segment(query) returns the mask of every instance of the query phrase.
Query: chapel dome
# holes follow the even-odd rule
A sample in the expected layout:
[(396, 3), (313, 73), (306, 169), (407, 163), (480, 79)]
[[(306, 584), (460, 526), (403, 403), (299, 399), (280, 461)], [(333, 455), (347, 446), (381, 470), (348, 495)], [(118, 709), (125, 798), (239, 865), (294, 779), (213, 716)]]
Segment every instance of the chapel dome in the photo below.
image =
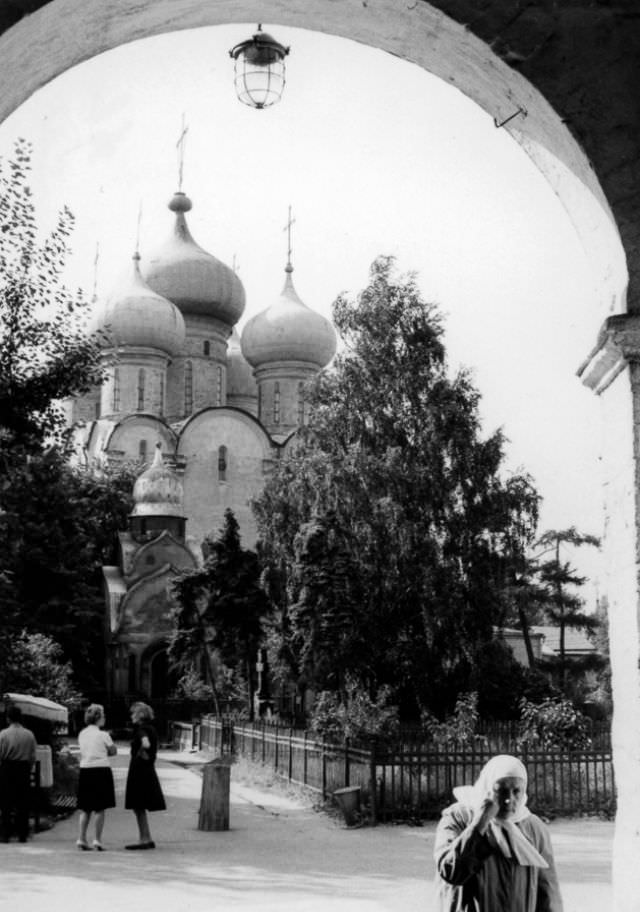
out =
[(133, 256), (133, 270), (95, 312), (92, 323), (92, 329), (104, 332), (106, 336), (104, 347), (136, 346), (158, 349), (171, 356), (177, 355), (183, 348), (185, 341), (185, 324), (181, 313), (169, 300), (152, 290), (142, 278), (139, 267), (139, 253)]
[(191, 200), (182, 192), (176, 192), (168, 206), (177, 215), (172, 235), (151, 257), (144, 270), (144, 276), (151, 288), (173, 302), (183, 313), (213, 317), (232, 327), (238, 321), (244, 311), (245, 293), (243, 285), (233, 270), (198, 245), (191, 235), (184, 215), (192, 208)]
[(332, 324), (322, 316), (305, 305), (295, 290), (291, 276), (293, 269), (289, 262), (285, 270), (286, 276), (285, 285), (278, 299), (271, 305), (248, 321), (242, 333), (241, 344), (242, 354), (255, 369), (274, 362), (291, 361), (306, 362), (321, 368), (327, 365), (336, 352), (336, 335)]
[(227, 398), (232, 399), (244, 397), (253, 397), (257, 398), (258, 390), (251, 366), (242, 353), (240, 338), (235, 327), (227, 344)]
[(168, 516), (185, 517), (182, 506), (183, 494), (183, 486), (175, 471), (163, 461), (161, 445), (157, 444), (152, 465), (141, 474), (135, 482), (133, 492), (134, 506), (131, 516)]

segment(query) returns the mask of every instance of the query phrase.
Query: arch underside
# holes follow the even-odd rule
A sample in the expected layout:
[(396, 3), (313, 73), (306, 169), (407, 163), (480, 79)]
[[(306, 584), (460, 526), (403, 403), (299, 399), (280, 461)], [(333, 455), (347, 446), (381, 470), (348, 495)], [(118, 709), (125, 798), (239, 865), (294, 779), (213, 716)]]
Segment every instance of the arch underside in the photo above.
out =
[(592, 271), (601, 318), (626, 310), (627, 267), (619, 233), (606, 198), (588, 159), (554, 109), (530, 82), (508, 65), (468, 29), (425, 2), (409, 4), (395, 0), (377, 0), (376, 4), (363, 5), (360, 0), (262, 0), (217, 0), (203, 4), (200, 0), (139, 0), (133, 8), (127, 0), (52, 0), (0, 36), (0, 82), (4, 87), (0, 102), (0, 120), (4, 119), (41, 86), (82, 61), (127, 43), (173, 31), (220, 25), (263, 22), (319, 32), (370, 45), (423, 68), (465, 94), (500, 124), (521, 108), (528, 113), (508, 121), (503, 127), (530, 157), (559, 198), (580, 239)]

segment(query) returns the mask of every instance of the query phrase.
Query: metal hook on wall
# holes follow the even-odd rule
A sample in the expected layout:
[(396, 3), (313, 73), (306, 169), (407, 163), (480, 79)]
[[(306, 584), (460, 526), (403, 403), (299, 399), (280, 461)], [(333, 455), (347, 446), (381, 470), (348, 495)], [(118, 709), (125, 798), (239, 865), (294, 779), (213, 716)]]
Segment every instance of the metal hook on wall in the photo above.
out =
[(511, 115), (501, 122), (498, 122), (497, 118), (494, 117), (494, 124), (496, 128), (500, 128), (504, 126), (516, 117), (520, 115), (526, 117), (528, 113), (526, 109), (520, 106), (516, 112)]

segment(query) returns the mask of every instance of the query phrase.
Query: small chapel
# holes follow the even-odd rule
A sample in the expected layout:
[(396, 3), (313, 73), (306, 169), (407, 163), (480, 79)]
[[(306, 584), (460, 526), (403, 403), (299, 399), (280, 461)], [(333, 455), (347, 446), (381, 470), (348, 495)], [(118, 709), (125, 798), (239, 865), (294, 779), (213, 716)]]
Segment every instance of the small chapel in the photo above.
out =
[(329, 321), (303, 303), (293, 286), (290, 242), (283, 289), (279, 297), (246, 322), (240, 334), (235, 328), (245, 310), (245, 290), (236, 272), (196, 243), (186, 221), (193, 202), (180, 190), (168, 204), (174, 220), (166, 241), (143, 262), (137, 252), (127, 275), (104, 300), (95, 301), (92, 329), (100, 332), (105, 380), (101, 386), (67, 404), (67, 420), (74, 429), (75, 460), (87, 466), (132, 461), (140, 463), (129, 528), (120, 532), (118, 566), (104, 568), (105, 589), (106, 691), (113, 698), (136, 695), (154, 699), (166, 698), (170, 679), (166, 652), (170, 630), (169, 580), (179, 571), (198, 565), (202, 558), (201, 543), (222, 528), (225, 510), (230, 508), (238, 521), (244, 547), (255, 546), (257, 532), (249, 501), (260, 492), (271, 466), (288, 452), (297, 429), (307, 421), (304, 384), (328, 364), (336, 351), (336, 333)]

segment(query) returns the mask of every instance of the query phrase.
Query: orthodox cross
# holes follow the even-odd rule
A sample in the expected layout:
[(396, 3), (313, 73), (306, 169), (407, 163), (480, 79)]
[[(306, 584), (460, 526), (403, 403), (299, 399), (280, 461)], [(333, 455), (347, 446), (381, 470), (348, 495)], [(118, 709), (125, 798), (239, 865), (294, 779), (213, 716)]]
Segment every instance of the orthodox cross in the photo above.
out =
[(142, 209), (142, 200), (140, 200), (139, 207), (137, 222), (136, 237), (136, 242), (135, 253), (137, 258), (139, 258), (140, 238), (141, 229)]
[(182, 130), (179, 138), (176, 144), (178, 151), (179, 177), (178, 186), (178, 191), (182, 191), (184, 159), (184, 154), (186, 139), (186, 135), (188, 131), (188, 126), (185, 125), (185, 116), (183, 112), (182, 119)]
[(292, 252), (291, 239), (291, 229), (296, 220), (292, 216), (292, 212), (290, 204), (288, 210), (288, 221), (286, 225), (283, 230), (286, 230), (288, 235), (287, 266), (291, 267), (291, 256)]

